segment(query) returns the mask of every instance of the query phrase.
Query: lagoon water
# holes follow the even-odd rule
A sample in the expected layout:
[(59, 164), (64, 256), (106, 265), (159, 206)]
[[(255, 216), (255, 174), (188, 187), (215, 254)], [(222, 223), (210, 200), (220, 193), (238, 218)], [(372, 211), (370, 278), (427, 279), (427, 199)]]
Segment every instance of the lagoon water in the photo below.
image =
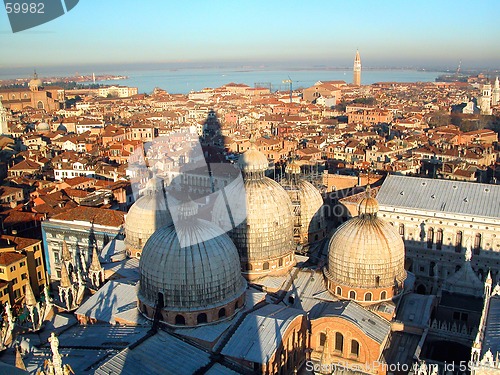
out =
[[(215, 88), (231, 82), (247, 84), (252, 87), (258, 86), (271, 87), (272, 91), (281, 90), (289, 90), (289, 84), (282, 81), (291, 79), (293, 83), (293, 88), (308, 87), (320, 80), (343, 80), (348, 83), (352, 83), (352, 69), (326, 68), (295, 69), (249, 68), (220, 67), (216, 68), (171, 67), (141, 68), (137, 67), (133, 68), (118, 67), (114, 69), (109, 66), (101, 69), (91, 70), (87, 67), (73, 70), (69, 68), (63, 69), (55, 67), (38, 69), (39, 77), (61, 77), (77, 75), (105, 74), (127, 76), (129, 79), (96, 82), (108, 85), (117, 84), (138, 87), (139, 93), (151, 93), (156, 86), (170, 93), (178, 93), (185, 94), (205, 88)], [(365, 69), (362, 73), (362, 84), (387, 81), (404, 82), (426, 82), (433, 81), (441, 73), (437, 72), (398, 69), (372, 70)], [(10, 79), (24, 76), (28, 77), (32, 73), (24, 69), (0, 69), (0, 79)]]
[[(138, 87), (139, 93), (151, 93), (156, 86), (170, 93), (180, 93), (185, 94), (205, 88), (215, 88), (231, 82), (247, 84), (252, 87), (256, 86), (271, 87), (272, 90), (289, 90), (289, 84), (282, 81), (291, 79), (293, 88), (308, 87), (320, 80), (343, 80), (348, 83), (352, 82), (352, 71), (346, 70), (295, 70), (289, 71), (279, 70), (246, 70), (224, 69), (181, 69), (177, 70), (166, 70), (142, 71), (115, 73), (126, 75), (128, 79), (113, 81), (103, 81), (97, 83), (109, 84), (113, 83), (130, 86)], [(368, 84), (385, 81), (406, 82), (425, 82), (434, 81), (439, 74), (438, 72), (417, 71), (409, 70), (369, 70), (362, 73), (362, 84)]]

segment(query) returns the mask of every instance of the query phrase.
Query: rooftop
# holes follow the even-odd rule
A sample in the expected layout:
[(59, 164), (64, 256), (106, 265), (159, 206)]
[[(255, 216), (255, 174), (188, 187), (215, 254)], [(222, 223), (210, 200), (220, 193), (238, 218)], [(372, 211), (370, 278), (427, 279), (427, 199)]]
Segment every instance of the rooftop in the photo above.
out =
[(500, 185), (496, 185), (436, 179), (389, 175), (380, 188), (377, 199), (381, 207), (395, 207), (473, 216), (474, 217), (485, 217), (498, 219), (498, 214), (500, 210)]

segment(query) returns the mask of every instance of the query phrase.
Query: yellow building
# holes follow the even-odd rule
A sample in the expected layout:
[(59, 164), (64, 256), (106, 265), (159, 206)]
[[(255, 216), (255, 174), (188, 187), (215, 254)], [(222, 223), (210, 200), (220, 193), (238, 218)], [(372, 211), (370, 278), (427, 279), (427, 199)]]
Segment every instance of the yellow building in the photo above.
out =
[(9, 299), (9, 303), (13, 305), (21, 302), (25, 294), (27, 285), (29, 281), (27, 262), (27, 257), (17, 252), (5, 251), (0, 253), (0, 280), (4, 281), (8, 283), (7, 288), (3, 287), (2, 297), (5, 297), (5, 292), (7, 292)]
[(0, 300), (4, 304), (7, 300), (11, 304), (20, 302), (25, 295), (27, 280), (30, 280), (33, 292), (37, 297), (41, 293), (46, 282), (46, 274), (43, 257), (41, 240), (5, 235), (0, 236), (1, 243), (0, 248)]

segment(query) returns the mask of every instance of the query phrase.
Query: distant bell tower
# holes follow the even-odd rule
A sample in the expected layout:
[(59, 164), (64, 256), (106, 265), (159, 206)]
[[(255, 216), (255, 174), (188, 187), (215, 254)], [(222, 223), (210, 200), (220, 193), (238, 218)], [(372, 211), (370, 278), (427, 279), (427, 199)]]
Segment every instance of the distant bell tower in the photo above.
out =
[(492, 93), (492, 106), (495, 106), (500, 103), (500, 86), (499, 79), (500, 78), (496, 77), (493, 88)]
[(361, 86), (361, 61), (359, 52), (357, 49), (354, 61), (353, 72), (353, 84), (356, 86)]
[(8, 127), (7, 118), (7, 112), (5, 108), (3, 106), (1, 100), (0, 103), (0, 129), (1, 135), (6, 135), (10, 134)]

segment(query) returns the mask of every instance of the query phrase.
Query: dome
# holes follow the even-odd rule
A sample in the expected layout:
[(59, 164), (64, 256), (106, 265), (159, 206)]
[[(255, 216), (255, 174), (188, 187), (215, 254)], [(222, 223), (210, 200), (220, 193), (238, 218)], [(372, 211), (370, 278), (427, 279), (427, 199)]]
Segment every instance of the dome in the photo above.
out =
[(38, 90), (38, 88), (42, 86), (43, 83), (42, 82), (38, 77), (36, 72), (35, 72), (33, 77), (34, 78), (29, 81), (28, 86), (31, 90)]
[(251, 148), (239, 156), (238, 165), (242, 171), (253, 172), (259, 171), (263, 171), (267, 170), (269, 166), (269, 162), (266, 156), (261, 152), (256, 149), (254, 145), (252, 145)]
[[(243, 212), (246, 208), (246, 220), (228, 233), (234, 242), (239, 252), (245, 276), (250, 279), (286, 271), (293, 266), (294, 259), (293, 226), (293, 214), (291, 201), (283, 187), (273, 180), (264, 176), (264, 171), (267, 167), (267, 159), (259, 150), (251, 149), (244, 153), (240, 159), (240, 164), (243, 174), (246, 199), (240, 203), (243, 207), (231, 207), (238, 212)], [(224, 201), (220, 196), (214, 204), (213, 221), (223, 228), (232, 227), (228, 221), (227, 209)], [(235, 185), (226, 187), (226, 195), (231, 196), (240, 192)]]
[(367, 197), (359, 205), (359, 216), (351, 219), (340, 226), (333, 235), (329, 243), (328, 262), (325, 272), (329, 282), (329, 289), (338, 295), (350, 298), (347, 292), (348, 288), (356, 293), (356, 299), (365, 301), (380, 300), (390, 298), (398, 293), (406, 276), (406, 272), (404, 268), (404, 243), (397, 231), (391, 224), (377, 217), (378, 204), (375, 198)]
[[(208, 221), (194, 218), (188, 218), (161, 228), (152, 235), (144, 247), (140, 263), (140, 280), (139, 299), (142, 304), (149, 307), (148, 315), (153, 312), (160, 292), (163, 298), (164, 320), (173, 324), (183, 324), (174, 319), (173, 314), (183, 313), (188, 315), (182, 315), (184, 324), (189, 325), (189, 314), (202, 312), (208, 315), (203, 323), (210, 322), (210, 312), (216, 308), (219, 312), (217, 316), (221, 317), (220, 308), (224, 308), (231, 312), (242, 306), (246, 287), (246, 283), (240, 272), (240, 268), (237, 250), (228, 235), (219, 228)], [(181, 248), (179, 238), (185, 240), (194, 238), (193, 245)], [(206, 238), (207, 236), (211, 239), (197, 241), (198, 237)], [(228, 315), (224, 309), (224, 317)]]
[(155, 178), (153, 182), (149, 181), (145, 194), (136, 201), (131, 207), (125, 219), (125, 241), (129, 256), (140, 256), (143, 247), (151, 235), (158, 229), (173, 222), (161, 187), (153, 185), (158, 182)]
[(39, 132), (46, 132), (50, 131), (50, 127), (49, 124), (43, 121), (36, 125), (36, 131)]
[[(303, 180), (299, 180), (296, 185), (296, 189), (298, 190), (297, 197), (300, 207), (299, 226), (299, 230), (301, 238), (301, 244), (308, 244), (323, 239), (326, 234), (326, 224), (322, 208), (324, 204), (321, 194), (310, 182)], [(289, 194), (294, 194), (291, 190)]]
[(67, 130), (66, 126), (62, 123), (60, 123), (57, 128), (56, 130), (59, 131), (61, 131), (65, 133), (67, 132)]

